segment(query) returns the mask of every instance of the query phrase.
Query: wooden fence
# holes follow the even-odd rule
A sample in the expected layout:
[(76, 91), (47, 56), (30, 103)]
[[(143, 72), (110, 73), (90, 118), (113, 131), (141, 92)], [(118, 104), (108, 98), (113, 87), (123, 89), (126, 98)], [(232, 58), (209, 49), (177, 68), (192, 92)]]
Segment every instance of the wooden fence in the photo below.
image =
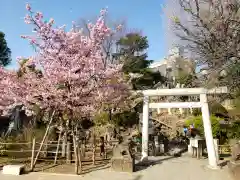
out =
[[(36, 142), (34, 138), (31, 142), (20, 142), (16, 143), (16, 142), (12, 143), (8, 142), (0, 142), (0, 167), (9, 164), (17, 164), (21, 163), (26, 165), (27, 169), (33, 170), (35, 165), (34, 163), (36, 155), (41, 144), (42, 143)], [(65, 154), (62, 154), (61, 150), (59, 147), (59, 142), (55, 141), (50, 141), (43, 144), (44, 149), (40, 151), (40, 155), (37, 159), (37, 165), (44, 165), (45, 163), (49, 164), (58, 165), (76, 163), (76, 158), (74, 156), (76, 149), (73, 148)], [(77, 150), (81, 153), (81, 166), (88, 165), (90, 164), (95, 165), (97, 161), (100, 165), (101, 163), (107, 161), (111, 158), (112, 154), (112, 150), (113, 146), (118, 142), (116, 141), (111, 141), (105, 143), (104, 155), (100, 157), (100, 148), (98, 143), (94, 144), (79, 145)], [(73, 144), (69, 143), (67, 144), (73, 147)], [(69, 156), (70, 153), (70, 158)]]

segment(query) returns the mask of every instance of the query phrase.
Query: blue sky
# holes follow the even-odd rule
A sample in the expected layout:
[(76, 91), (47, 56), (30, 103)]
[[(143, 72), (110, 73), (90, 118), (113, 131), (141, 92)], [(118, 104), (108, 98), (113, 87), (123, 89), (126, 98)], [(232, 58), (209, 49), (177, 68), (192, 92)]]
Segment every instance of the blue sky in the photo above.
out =
[(108, 7), (109, 15), (110, 19), (125, 19), (127, 23), (128, 28), (141, 30), (148, 38), (150, 46), (148, 51), (149, 59), (158, 60), (165, 56), (167, 51), (166, 42), (167, 39), (164, 34), (164, 22), (162, 16), (163, 13), (161, 9), (161, 5), (164, 4), (164, 0), (112, 0), (39, 0), (0, 0), (0, 31), (3, 31), (6, 35), (8, 45), (12, 51), (12, 57), (13, 61), (9, 68), (16, 68), (16, 56), (22, 56), (26, 57), (34, 54), (33, 50), (26, 40), (21, 39), (20, 35), (32, 34), (32, 27), (25, 24), (23, 18), (26, 14), (25, 5), (27, 1), (31, 4), (34, 11), (42, 11), (46, 19), (54, 18), (57, 26), (65, 24), (70, 27), (72, 21), (76, 21), (81, 18), (86, 19), (90, 19), (98, 15), (101, 8)]

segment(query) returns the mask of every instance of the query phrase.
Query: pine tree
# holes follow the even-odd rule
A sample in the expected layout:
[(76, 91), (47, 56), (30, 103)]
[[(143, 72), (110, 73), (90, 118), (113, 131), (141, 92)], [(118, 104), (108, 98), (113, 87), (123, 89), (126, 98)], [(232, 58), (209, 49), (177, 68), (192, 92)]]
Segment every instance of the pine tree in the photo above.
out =
[(8, 48), (7, 43), (5, 39), (5, 34), (2, 32), (0, 32), (0, 65), (4, 66), (8, 66), (6, 65), (10, 64), (11, 60), (11, 50)]
[(160, 82), (164, 82), (165, 78), (158, 72), (154, 72), (149, 69), (149, 65), (154, 61), (150, 60), (147, 60), (148, 57), (146, 52), (149, 46), (148, 41), (146, 36), (141, 36), (140, 34), (136, 33), (129, 33), (118, 41), (117, 44), (119, 51), (117, 57), (122, 59), (124, 65), (123, 66), (123, 71), (128, 74), (132, 73), (139, 74), (136, 78), (132, 78), (132, 85), (134, 89), (134, 90), (138, 90), (149, 89), (153, 88), (156, 83)]

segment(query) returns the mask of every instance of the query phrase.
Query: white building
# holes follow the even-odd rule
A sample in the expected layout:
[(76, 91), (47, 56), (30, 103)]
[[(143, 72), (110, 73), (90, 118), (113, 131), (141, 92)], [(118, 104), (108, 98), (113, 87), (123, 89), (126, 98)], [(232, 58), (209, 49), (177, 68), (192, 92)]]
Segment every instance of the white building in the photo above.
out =
[(161, 74), (162, 75), (174, 81), (178, 76), (180, 71), (182, 70), (186, 73), (191, 73), (195, 71), (196, 66), (195, 62), (189, 59), (185, 58), (184, 57), (184, 50), (183, 48), (175, 47), (169, 51), (169, 55), (163, 59), (159, 61), (157, 61), (151, 64), (149, 68), (155, 71), (159, 71)]
[[(183, 85), (177, 84), (175, 81), (179, 76), (181, 72), (188, 74), (194, 73), (196, 68), (196, 63), (192, 60), (185, 58), (184, 57), (184, 48), (175, 47), (169, 51), (169, 55), (163, 59), (159, 61), (157, 61), (151, 64), (149, 68), (153, 70), (153, 71), (157, 71), (161, 73), (161, 75), (167, 77), (168, 81), (164, 84), (158, 84), (154, 87), (157, 89), (170, 88), (179, 88), (185, 86)], [(169, 107), (168, 111), (170, 115), (171, 113), (171, 109)], [(183, 109), (179, 109), (181, 114)], [(160, 109), (158, 109), (159, 114), (160, 113)], [(167, 101), (170, 100), (169, 98)]]

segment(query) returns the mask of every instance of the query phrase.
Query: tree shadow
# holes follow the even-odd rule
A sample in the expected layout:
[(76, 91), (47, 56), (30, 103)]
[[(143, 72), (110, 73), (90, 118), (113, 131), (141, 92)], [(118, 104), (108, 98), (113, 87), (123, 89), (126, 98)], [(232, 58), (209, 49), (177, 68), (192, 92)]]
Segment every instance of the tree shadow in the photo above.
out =
[(102, 170), (110, 168), (109, 162), (105, 161), (105, 162), (100, 163), (90, 167), (84, 168), (83, 168), (81, 173), (78, 173), (82, 175), (85, 174), (90, 173), (96, 171)]
[(228, 165), (230, 161), (231, 160), (225, 160), (217, 165), (221, 166), (219, 167), (222, 168), (223, 168), (223, 167)]
[(137, 162), (135, 165), (135, 170), (134, 168), (135, 172), (136, 172), (144, 170), (151, 166), (156, 166), (154, 165), (162, 164), (163, 161), (166, 161), (172, 159), (179, 158), (176, 156), (170, 156), (172, 157), (167, 157), (162, 159), (156, 160), (148, 160), (144, 162), (145, 161), (141, 162)]
[(141, 179), (143, 175), (138, 175), (133, 179), (131, 180), (141, 180)]
[(55, 164), (57, 165), (51, 164), (44, 164), (40, 165), (39, 164), (36, 168), (35, 166), (34, 172), (39, 172), (46, 171), (46, 170), (54, 168), (61, 165), (62, 164)]

